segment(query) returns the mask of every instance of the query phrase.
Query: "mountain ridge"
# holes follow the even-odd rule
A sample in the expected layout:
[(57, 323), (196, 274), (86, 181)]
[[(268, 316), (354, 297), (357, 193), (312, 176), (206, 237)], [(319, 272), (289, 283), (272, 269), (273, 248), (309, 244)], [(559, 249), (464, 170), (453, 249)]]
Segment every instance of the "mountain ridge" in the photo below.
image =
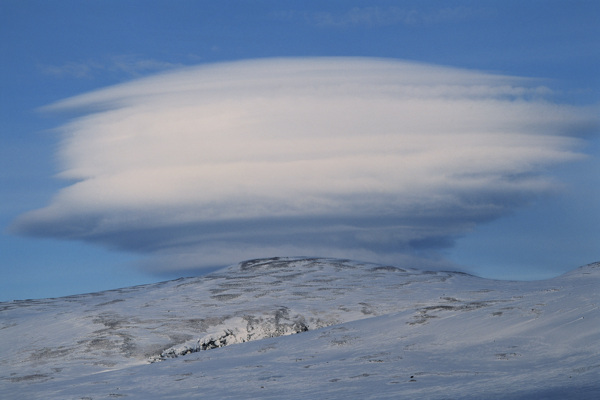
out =
[[(457, 272), (423, 270), (358, 262), (349, 260), (295, 257), (250, 260), (201, 276), (65, 298), (0, 303), (0, 318), (3, 349), (0, 355), (0, 387), (8, 393), (27, 393), (29, 398), (62, 398), (72, 391), (70, 381), (85, 389), (74, 394), (84, 397), (97, 390), (90, 384), (98, 374), (131, 389), (128, 396), (142, 398), (141, 393), (158, 398), (185, 398), (190, 395), (181, 383), (181, 390), (158, 390), (154, 395), (122, 380), (126, 370), (144, 380), (145, 373), (171, 387), (168, 376), (156, 371), (173, 368), (193, 375), (212, 365), (237, 365), (250, 354), (261, 359), (262, 368), (281, 368), (279, 359), (306, 359), (306, 351), (316, 358), (352, 348), (363, 357), (345, 367), (333, 358), (327, 362), (337, 365), (329, 380), (322, 383), (324, 392), (340, 370), (350, 373), (372, 370), (377, 363), (401, 368), (410, 363), (414, 376), (433, 380), (428, 391), (410, 392), (416, 397), (435, 398), (435, 390), (448, 375), (456, 377), (456, 383), (499, 389), (498, 378), (517, 382), (525, 392), (533, 386), (502, 367), (502, 361), (533, 378), (534, 390), (539, 390), (540, 374), (529, 371), (535, 365), (565, 387), (574, 385), (557, 378), (562, 368), (542, 366), (549, 361), (565, 363), (564, 370), (578, 377), (577, 384), (596, 393), (600, 365), (592, 360), (600, 356), (598, 322), (600, 263), (592, 263), (555, 278), (529, 282), (491, 280)], [(213, 398), (245, 398), (244, 391), (218, 392), (219, 377), (214, 377)], [(389, 382), (415, 383), (388, 376), (389, 395), (398, 394)], [(275, 379), (277, 387), (298, 382), (290, 377)], [(366, 343), (379, 337), (380, 344), (371, 349)], [(273, 344), (290, 343), (290, 352)], [(305, 346), (319, 348), (322, 354), (313, 354)], [(380, 371), (362, 378), (387, 376)], [(322, 364), (322, 371), (314, 379), (328, 375)], [(442, 356), (438, 367), (430, 361)], [(224, 366), (221, 377), (232, 373)], [(454, 359), (465, 360), (460, 369)], [(258, 399), (267, 393), (258, 391)], [(461, 375), (457, 370), (471, 371)]]

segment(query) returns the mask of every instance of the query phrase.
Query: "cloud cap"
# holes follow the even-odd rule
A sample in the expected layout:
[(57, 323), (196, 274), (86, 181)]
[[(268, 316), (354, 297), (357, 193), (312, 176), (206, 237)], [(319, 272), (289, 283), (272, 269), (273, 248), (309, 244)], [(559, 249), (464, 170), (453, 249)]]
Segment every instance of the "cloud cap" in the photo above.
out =
[(15, 232), (36, 236), (83, 240), (150, 255), (145, 267), (160, 271), (202, 268), (233, 263), (246, 258), (285, 255), (341, 256), (387, 262), (406, 260), (446, 247), (476, 224), (499, 217), (556, 186), (543, 172), (554, 164), (580, 158), (581, 137), (598, 123), (585, 109), (553, 104), (546, 100), (550, 90), (532, 80), (394, 60), (357, 58), (305, 58), (243, 61), (180, 69), (67, 99), (45, 108), (52, 111), (78, 111), (82, 114), (61, 128), (60, 177), (74, 182), (58, 192), (47, 207), (24, 214), (12, 225)]

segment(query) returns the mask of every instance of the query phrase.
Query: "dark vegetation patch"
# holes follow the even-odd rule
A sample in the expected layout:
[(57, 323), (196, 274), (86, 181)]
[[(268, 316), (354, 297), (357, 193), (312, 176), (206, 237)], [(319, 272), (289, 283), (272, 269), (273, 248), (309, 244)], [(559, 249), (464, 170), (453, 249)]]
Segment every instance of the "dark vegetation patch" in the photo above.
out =
[(46, 381), (53, 378), (50, 377), (46, 374), (30, 374), (32, 375), (27, 375), (18, 377), (14, 377), (10, 378), (10, 381), (14, 383), (20, 382), (35, 381), (39, 381), (41, 380)]
[(241, 296), (241, 294), (237, 293), (233, 294), (224, 294), (214, 295), (210, 297), (218, 301), (226, 301), (235, 299)]
[(374, 267), (370, 269), (370, 271), (375, 272), (401, 272), (403, 273), (408, 272), (404, 269), (392, 266), (377, 266), (379, 267)]
[(97, 307), (101, 307), (125, 301), (124, 299), (114, 299), (114, 300), (103, 303), (100, 303), (95, 306)]

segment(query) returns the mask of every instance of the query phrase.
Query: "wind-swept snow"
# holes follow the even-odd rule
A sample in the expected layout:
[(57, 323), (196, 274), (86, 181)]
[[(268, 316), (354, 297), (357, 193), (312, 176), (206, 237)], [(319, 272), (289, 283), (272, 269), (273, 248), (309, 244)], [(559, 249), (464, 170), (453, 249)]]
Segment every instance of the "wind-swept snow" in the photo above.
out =
[(0, 391), (2, 398), (55, 399), (92, 399), (121, 397), (145, 399), (186, 398), (271, 398), (276, 399), (325, 398), (600, 398), (600, 263), (589, 265), (552, 280), (533, 282), (513, 282), (488, 280), (453, 272), (433, 272), (331, 259), (278, 258), (248, 261), (207, 276), (66, 298), (0, 303)]

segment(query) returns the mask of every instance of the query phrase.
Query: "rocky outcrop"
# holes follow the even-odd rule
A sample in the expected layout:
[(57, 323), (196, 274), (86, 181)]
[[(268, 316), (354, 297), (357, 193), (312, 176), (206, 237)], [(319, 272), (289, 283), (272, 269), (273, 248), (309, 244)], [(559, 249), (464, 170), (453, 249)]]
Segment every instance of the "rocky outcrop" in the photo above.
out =
[(309, 327), (303, 316), (299, 315), (290, 316), (290, 310), (286, 307), (281, 307), (272, 315), (259, 317), (252, 315), (246, 315), (242, 317), (234, 317), (226, 320), (221, 324), (213, 329), (211, 333), (207, 334), (196, 340), (188, 341), (184, 343), (170, 347), (161, 352), (160, 355), (150, 357), (150, 362), (162, 361), (169, 358), (173, 358), (193, 353), (245, 342), (271, 337), (275, 337), (289, 335), (308, 331)]

